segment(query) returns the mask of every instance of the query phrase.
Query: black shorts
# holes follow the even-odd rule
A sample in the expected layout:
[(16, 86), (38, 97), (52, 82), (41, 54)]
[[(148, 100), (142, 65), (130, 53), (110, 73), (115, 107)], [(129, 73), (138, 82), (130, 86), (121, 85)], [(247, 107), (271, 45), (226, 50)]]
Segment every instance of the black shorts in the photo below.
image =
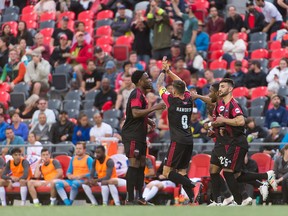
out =
[(189, 165), (192, 156), (193, 150), (193, 145), (190, 145), (178, 144), (175, 142), (171, 142), (167, 154), (165, 158), (164, 165), (175, 169), (187, 169)]
[(147, 143), (145, 142), (141, 142), (133, 140), (122, 140), (123, 144), (124, 142), (125, 153), (128, 158), (139, 158), (139, 160), (141, 156), (146, 156), (147, 148)]
[(242, 168), (244, 163), (244, 159), (247, 152), (247, 149), (239, 146), (233, 145), (221, 145), (223, 146), (218, 146), (213, 149), (211, 157), (210, 163), (226, 169), (231, 169), (237, 172), (241, 171)]

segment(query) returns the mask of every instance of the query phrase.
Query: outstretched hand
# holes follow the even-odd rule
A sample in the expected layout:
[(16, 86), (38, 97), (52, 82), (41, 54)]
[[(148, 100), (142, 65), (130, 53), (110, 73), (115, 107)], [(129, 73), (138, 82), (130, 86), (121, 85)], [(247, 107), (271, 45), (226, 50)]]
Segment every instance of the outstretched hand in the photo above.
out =
[(168, 61), (166, 56), (164, 56), (162, 60), (162, 70), (165, 70), (163, 71), (168, 72), (169, 71), (170, 65)]

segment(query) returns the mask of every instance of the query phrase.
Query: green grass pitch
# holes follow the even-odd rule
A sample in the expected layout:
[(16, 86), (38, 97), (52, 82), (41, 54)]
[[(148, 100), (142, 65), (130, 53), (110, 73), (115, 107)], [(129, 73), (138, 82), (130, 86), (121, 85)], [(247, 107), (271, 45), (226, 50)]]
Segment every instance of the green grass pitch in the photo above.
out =
[(21, 206), (14, 207), (0, 207), (0, 216), (13, 216), (17, 215), (26, 216), (86, 216), (90, 215), (105, 216), (168, 216), (179, 216), (177, 215), (194, 216), (198, 215), (201, 216), (244, 216), (269, 216), (274, 215), (281, 216), (287, 215), (288, 210), (288, 206), (267, 206), (225, 207), (213, 207), (199, 206), (195, 207), (187, 206), (177, 206), (179, 207), (171, 206), (127, 206), (117, 207), (113, 206), (107, 207), (98, 206), (94, 207), (87, 206), (57, 207), (51, 207), (47, 206), (43, 207), (19, 207)]

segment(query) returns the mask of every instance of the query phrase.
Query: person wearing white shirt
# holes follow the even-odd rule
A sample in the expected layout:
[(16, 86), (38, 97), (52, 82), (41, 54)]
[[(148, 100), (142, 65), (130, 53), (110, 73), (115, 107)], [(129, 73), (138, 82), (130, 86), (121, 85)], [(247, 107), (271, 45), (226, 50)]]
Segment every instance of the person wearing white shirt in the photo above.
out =
[(39, 122), (38, 117), (40, 112), (41, 112), (45, 113), (47, 120), (47, 124), (52, 124), (56, 122), (56, 119), (55, 114), (52, 109), (48, 109), (48, 103), (46, 99), (42, 98), (38, 100), (38, 109), (40, 110), (35, 111), (32, 117), (31, 126), (33, 126), (37, 124)]
[(91, 142), (95, 142), (97, 139), (101, 139), (103, 137), (112, 137), (113, 131), (112, 127), (109, 124), (102, 122), (102, 117), (100, 113), (95, 113), (97, 114), (94, 114), (93, 118), (95, 122), (95, 126), (91, 128), (90, 133), (90, 140)]
[(273, 68), (268, 74), (266, 78), (266, 80), (268, 84), (268, 86), (270, 86), (274, 85), (278, 87), (278, 88), (282, 86), (286, 86), (287, 85), (288, 77), (288, 61), (286, 58), (282, 58), (280, 61), (279, 66)]
[(283, 21), (283, 17), (282, 16), (273, 3), (263, 0), (255, 0), (257, 6), (261, 8), (262, 8), (262, 12), (265, 18), (265, 21), (266, 25), (262, 31), (268, 33), (270, 36), (270, 34), (279, 30), (281, 26)]
[(239, 34), (237, 30), (235, 29), (231, 29), (228, 33), (227, 39), (224, 43), (222, 48), (225, 54), (223, 55), (223, 59), (227, 61), (228, 65), (228, 69), (230, 64), (233, 60), (237, 60), (241, 61), (243, 60), (245, 56), (246, 46), (245, 42), (241, 39), (239, 39)]
[(38, 147), (38, 146), (42, 146), (42, 144), (40, 142), (36, 141), (36, 136), (32, 131), (30, 134), (29, 132), (28, 139), (28, 144), (31, 145), (31, 147), (29, 146), (27, 149), (27, 155), (36, 155), (40, 157), (41, 155), (41, 153), (42, 147)]

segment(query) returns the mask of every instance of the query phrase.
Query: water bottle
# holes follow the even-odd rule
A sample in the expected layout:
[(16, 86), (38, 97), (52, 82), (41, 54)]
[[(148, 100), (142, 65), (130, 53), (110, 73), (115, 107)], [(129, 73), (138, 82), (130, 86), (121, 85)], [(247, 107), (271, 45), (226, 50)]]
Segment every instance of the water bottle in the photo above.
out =
[(77, 78), (77, 74), (74, 70), (72, 78), (72, 82), (76, 82)]

